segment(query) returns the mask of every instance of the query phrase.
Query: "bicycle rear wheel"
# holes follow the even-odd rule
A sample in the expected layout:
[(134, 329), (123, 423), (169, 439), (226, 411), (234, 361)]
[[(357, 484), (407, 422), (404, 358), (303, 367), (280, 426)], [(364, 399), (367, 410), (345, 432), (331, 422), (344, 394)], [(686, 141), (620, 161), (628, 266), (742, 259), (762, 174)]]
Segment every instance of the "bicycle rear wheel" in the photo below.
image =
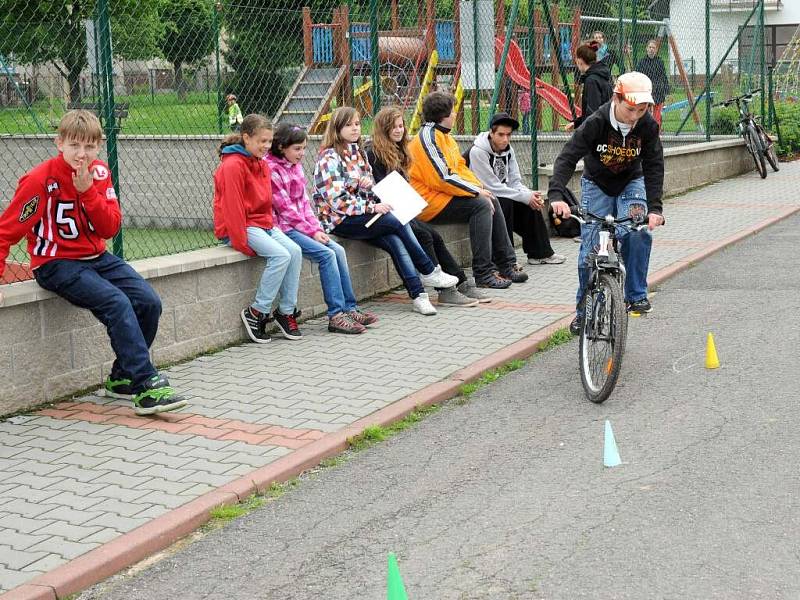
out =
[(602, 403), (608, 398), (615, 386), (621, 369), (627, 333), (628, 318), (621, 287), (616, 278), (608, 273), (600, 273), (597, 284), (587, 293), (584, 306), (584, 321), (579, 340), (579, 361), (582, 383), (587, 396), (593, 403)]
[(764, 156), (774, 172), (778, 172), (780, 170), (778, 164), (778, 159), (775, 151), (774, 144), (769, 138), (764, 130), (760, 126), (758, 131), (762, 146), (765, 149)]
[(746, 134), (748, 138), (747, 143), (748, 148), (754, 160), (756, 168), (761, 178), (763, 179), (767, 177), (767, 172), (764, 154), (764, 149), (761, 140), (759, 136), (751, 125), (747, 129)]

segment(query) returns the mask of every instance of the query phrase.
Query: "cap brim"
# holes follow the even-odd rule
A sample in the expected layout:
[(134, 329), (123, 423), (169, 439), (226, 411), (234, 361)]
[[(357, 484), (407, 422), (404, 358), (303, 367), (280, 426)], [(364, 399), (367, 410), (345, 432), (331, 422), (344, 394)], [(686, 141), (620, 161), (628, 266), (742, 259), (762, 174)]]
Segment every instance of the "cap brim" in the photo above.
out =
[(627, 102), (634, 105), (643, 104), (641, 103), (655, 104), (651, 92), (629, 92), (624, 95)]

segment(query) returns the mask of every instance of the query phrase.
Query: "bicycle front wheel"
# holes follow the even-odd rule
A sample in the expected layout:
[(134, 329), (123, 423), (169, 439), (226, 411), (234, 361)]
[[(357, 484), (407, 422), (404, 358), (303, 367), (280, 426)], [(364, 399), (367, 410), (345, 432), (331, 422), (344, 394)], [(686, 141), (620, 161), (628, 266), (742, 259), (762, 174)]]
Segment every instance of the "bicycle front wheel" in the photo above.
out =
[(746, 132), (748, 149), (753, 157), (757, 171), (762, 179), (767, 178), (767, 172), (764, 154), (764, 149), (762, 145), (761, 140), (754, 128), (751, 125)]
[(586, 295), (584, 307), (584, 321), (579, 340), (579, 361), (582, 383), (587, 396), (593, 403), (602, 403), (608, 398), (615, 386), (621, 369), (627, 333), (628, 318), (621, 287), (617, 279), (609, 273), (600, 273), (598, 283)]

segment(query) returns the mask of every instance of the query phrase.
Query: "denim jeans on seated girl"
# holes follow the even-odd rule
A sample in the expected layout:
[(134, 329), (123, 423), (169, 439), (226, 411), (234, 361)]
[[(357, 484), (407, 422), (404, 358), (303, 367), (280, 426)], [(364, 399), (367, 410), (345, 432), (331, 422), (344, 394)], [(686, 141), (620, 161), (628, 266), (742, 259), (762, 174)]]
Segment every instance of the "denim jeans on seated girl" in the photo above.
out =
[(342, 312), (349, 312), (357, 309), (357, 302), (353, 289), (344, 248), (333, 240), (329, 241), (327, 245), (323, 244), (295, 229), (290, 229), (285, 234), (300, 247), (303, 256), (319, 265), (320, 280), (324, 299), (328, 307), (328, 318), (332, 317)]
[(408, 224), (402, 225), (395, 216), (389, 213), (381, 216), (368, 228), (364, 225), (375, 216), (371, 214), (348, 216), (334, 228), (333, 233), (342, 237), (366, 241), (385, 250), (389, 253), (400, 276), (411, 298), (416, 298), (424, 289), (417, 272), (427, 275), (433, 272), (436, 266), (422, 248)]
[[(626, 302), (634, 302), (647, 297), (647, 278), (652, 242), (652, 238), (648, 230), (632, 232), (623, 227), (617, 227), (617, 233), (626, 270), (626, 276), (624, 293)], [(617, 197), (608, 196), (594, 183), (585, 178), (581, 178), (581, 206), (584, 210), (599, 216), (611, 214), (618, 218), (627, 214), (631, 204), (647, 204), (644, 178), (633, 179)], [(584, 290), (589, 274), (590, 269), (585, 265), (587, 256), (599, 242), (599, 224), (581, 225), (581, 243), (578, 260), (579, 287), (576, 296), (576, 305), (580, 314)]]

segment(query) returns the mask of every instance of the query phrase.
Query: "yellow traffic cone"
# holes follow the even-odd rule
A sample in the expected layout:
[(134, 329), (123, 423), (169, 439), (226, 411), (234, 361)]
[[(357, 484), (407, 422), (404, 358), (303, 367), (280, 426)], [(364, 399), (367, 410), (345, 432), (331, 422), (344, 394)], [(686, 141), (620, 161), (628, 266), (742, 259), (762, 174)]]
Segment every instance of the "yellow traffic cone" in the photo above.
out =
[(709, 332), (707, 338), (707, 342), (705, 362), (705, 369), (715, 369), (720, 367), (720, 363), (717, 354), (714, 341), (713, 334)]

